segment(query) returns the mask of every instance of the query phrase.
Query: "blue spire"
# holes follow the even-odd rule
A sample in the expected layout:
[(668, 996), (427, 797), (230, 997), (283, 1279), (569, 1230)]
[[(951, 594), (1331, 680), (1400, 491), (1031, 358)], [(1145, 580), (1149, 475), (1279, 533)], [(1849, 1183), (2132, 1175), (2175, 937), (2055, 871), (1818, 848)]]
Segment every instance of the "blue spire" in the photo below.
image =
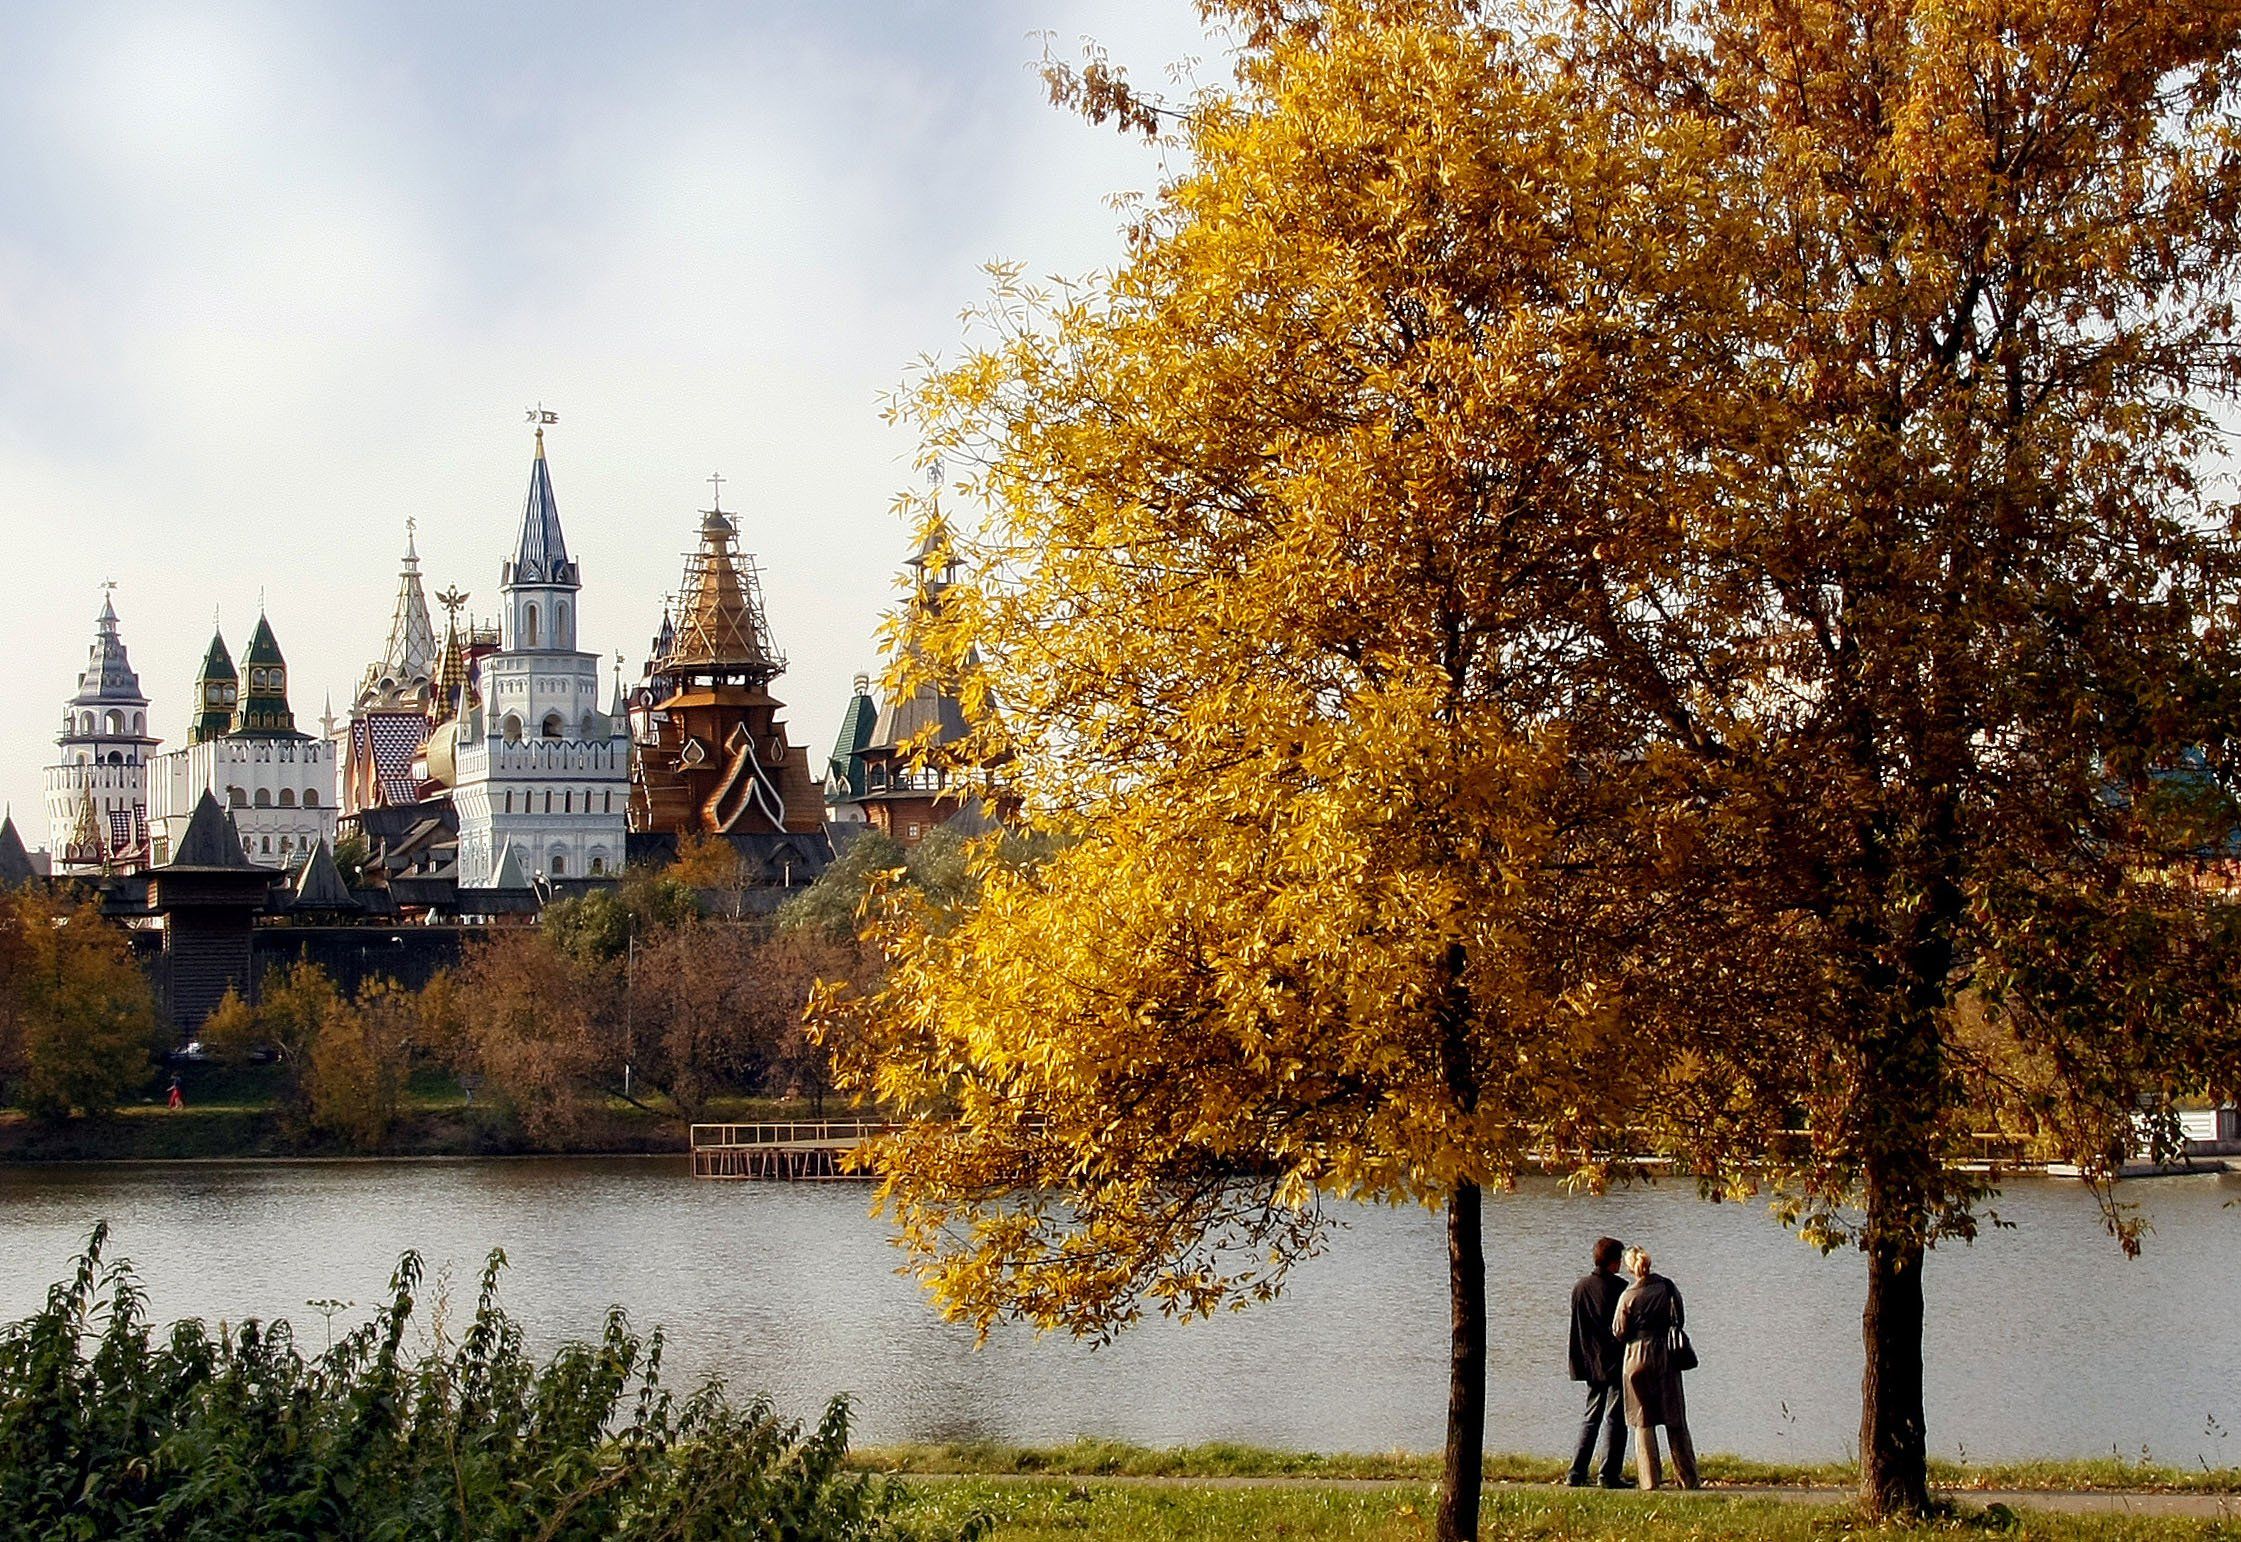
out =
[(505, 585), (578, 587), (577, 569), (568, 557), (539, 427), (536, 438), (536, 451), (515, 554), (504, 574)]

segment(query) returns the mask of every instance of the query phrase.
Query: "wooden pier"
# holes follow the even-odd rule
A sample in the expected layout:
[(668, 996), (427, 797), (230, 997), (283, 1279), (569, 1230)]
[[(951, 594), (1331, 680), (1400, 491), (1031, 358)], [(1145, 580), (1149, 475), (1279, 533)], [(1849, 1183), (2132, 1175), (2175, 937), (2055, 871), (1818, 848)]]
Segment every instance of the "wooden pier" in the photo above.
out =
[(901, 1128), (893, 1122), (858, 1120), (807, 1121), (692, 1125), (691, 1130), (692, 1175), (697, 1179), (820, 1181), (859, 1179), (869, 1175), (849, 1170), (844, 1158), (867, 1139)]

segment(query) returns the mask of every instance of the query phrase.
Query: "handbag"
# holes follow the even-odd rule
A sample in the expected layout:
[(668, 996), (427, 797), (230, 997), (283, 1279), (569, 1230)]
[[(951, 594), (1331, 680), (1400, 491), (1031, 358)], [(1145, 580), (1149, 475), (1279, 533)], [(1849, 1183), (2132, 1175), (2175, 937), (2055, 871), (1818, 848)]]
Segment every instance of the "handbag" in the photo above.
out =
[(1684, 1327), (1676, 1325), (1669, 1330), (1667, 1344), (1668, 1361), (1671, 1368), (1677, 1371), (1686, 1371), (1696, 1369), (1699, 1363), (1697, 1354)]

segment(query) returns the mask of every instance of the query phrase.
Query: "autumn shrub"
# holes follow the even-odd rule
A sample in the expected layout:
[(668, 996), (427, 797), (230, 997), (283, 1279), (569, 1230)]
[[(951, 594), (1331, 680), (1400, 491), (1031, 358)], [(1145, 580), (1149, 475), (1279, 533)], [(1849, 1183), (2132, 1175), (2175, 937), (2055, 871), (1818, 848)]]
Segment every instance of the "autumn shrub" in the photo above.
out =
[(12, 1535), (32, 1538), (513, 1539), (763, 1539), (824, 1542), (980, 1534), (978, 1517), (928, 1532), (895, 1520), (900, 1491), (885, 1481), (844, 1471), (848, 1404), (835, 1398), (812, 1430), (778, 1416), (766, 1396), (735, 1404), (714, 1381), (680, 1399), (661, 1381), (662, 1334), (639, 1335), (617, 1307), (596, 1342), (567, 1344), (540, 1366), (525, 1353), (522, 1329), (496, 1303), (503, 1254), (490, 1255), (472, 1318), (455, 1338), (436, 1315), (416, 1355), (405, 1348), (423, 1281), (421, 1258), (405, 1253), (375, 1318), (310, 1359), (299, 1351), (287, 1322), (179, 1323), (159, 1334), (128, 1264), (106, 1262), (104, 1225), (40, 1312), (0, 1330), (0, 1508)]
[(90, 1114), (106, 1113), (149, 1078), (164, 1037), (147, 977), (132, 956), (127, 933), (101, 916), (96, 906), (28, 890), (0, 891), (0, 1094), (38, 1117), (62, 1119), (74, 1109)]

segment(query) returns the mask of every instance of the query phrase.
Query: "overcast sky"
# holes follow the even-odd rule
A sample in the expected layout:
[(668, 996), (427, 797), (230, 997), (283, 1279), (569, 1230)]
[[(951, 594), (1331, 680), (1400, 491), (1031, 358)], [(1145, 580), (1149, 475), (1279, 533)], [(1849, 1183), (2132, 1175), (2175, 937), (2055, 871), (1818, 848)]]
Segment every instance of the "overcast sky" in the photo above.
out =
[(954, 352), (991, 258), (1073, 275), (1111, 264), (1120, 249), (1109, 194), (1156, 185), (1158, 155), (1047, 107), (1034, 68), (1047, 31), (1068, 57), (1092, 37), (1143, 80), (1194, 54), (1206, 79), (1226, 70), (1188, 0), (935, 0), (641, 5), (403, 3), (0, 4), (0, 514), (11, 665), (0, 672), (0, 790), (32, 847), (47, 844), (39, 781), (108, 581), (164, 747), (180, 744), (215, 607), (237, 658), (264, 596), (306, 729), (331, 693), (339, 711), (387, 632), (406, 517), (414, 516), (429, 593), (454, 583), (489, 617), (528, 479), (530, 403), (559, 411), (547, 448), (570, 548), (583, 570), (581, 645), (639, 666), (716, 471), (762, 570), (771, 625), (792, 666), (777, 685), (796, 739), (827, 751), (855, 673), (877, 669), (874, 635), (907, 543), (889, 503), (910, 476), (908, 438), (880, 422), (880, 402), (922, 352)]

